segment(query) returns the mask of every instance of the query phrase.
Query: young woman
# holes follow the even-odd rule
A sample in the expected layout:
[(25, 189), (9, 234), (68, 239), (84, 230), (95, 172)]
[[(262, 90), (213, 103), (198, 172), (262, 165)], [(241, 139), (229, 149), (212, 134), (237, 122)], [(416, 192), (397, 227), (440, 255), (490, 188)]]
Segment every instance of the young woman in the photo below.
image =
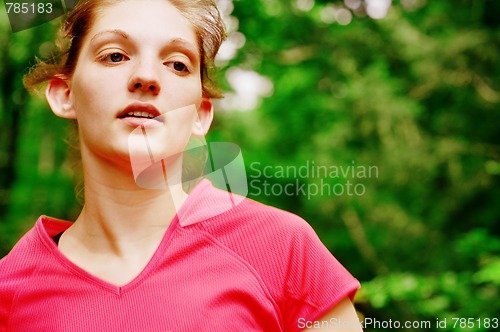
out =
[(70, 47), (57, 64), (40, 63), (26, 80), (28, 87), (47, 80), (46, 97), (56, 116), (77, 120), (85, 185), (85, 204), (77, 220), (70, 222), (43, 216), (0, 263), (0, 331), (297, 331), (312, 326), (315, 320), (329, 330), (360, 330), (351, 300), (359, 284), (325, 248), (309, 225), (298, 216), (239, 197), (216, 188), (207, 180), (202, 180), (188, 194), (183, 190), (182, 175), (185, 164), (184, 152), (191, 138), (202, 138), (211, 124), (213, 113), (211, 98), (219, 96), (208, 78), (208, 70), (224, 37), (224, 28), (215, 6), (211, 0), (82, 0), (70, 14), (64, 27)]

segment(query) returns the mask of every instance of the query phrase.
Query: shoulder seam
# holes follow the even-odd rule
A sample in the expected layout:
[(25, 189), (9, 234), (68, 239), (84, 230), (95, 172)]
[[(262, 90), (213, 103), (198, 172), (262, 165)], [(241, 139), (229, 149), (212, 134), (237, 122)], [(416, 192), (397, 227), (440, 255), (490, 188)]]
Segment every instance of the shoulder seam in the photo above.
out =
[[(252, 264), (245, 259), (240, 255), (217, 239), (200, 223), (199, 226), (200, 226), (198, 230), (200, 234), (202, 234), (211, 242), (228, 253), (242, 263), (255, 277), (258, 281), (265, 293), (272, 303), (272, 304), (279, 316), (282, 325), (284, 321), (283, 316), (275, 298), (272, 295), (264, 281), (261, 276)], [(193, 232), (197, 230), (192, 229), (182, 229), (182, 231), (189, 232)]]

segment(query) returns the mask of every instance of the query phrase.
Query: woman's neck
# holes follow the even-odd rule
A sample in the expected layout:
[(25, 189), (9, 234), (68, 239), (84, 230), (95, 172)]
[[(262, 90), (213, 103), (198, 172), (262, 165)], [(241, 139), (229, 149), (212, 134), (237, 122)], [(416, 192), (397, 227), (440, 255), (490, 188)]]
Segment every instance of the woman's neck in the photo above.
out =
[(181, 178), (182, 161), (180, 157), (179, 160), (161, 168), (166, 173), (156, 176), (158, 182), (163, 182), (163, 189), (150, 189), (139, 186), (133, 176), (131, 170), (118, 169), (103, 162), (84, 165), (84, 170), (93, 170), (84, 174), (85, 196), (85, 204), (80, 215), (72, 227), (72, 233), (87, 246), (122, 257), (142, 250), (149, 251), (156, 249), (164, 234), (176, 214), (187, 198), (187, 194), (183, 191)]

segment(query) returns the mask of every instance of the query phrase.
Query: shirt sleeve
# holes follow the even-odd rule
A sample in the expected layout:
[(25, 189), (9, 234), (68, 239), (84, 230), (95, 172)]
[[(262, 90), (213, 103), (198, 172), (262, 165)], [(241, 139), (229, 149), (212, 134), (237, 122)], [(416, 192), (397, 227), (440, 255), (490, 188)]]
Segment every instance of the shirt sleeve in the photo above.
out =
[(360, 284), (337, 260), (322, 243), (310, 225), (297, 215), (247, 199), (228, 212), (203, 222), (203, 229), (245, 261), (258, 275), (276, 306), (284, 331), (301, 331), (301, 322), (314, 321), (322, 316), (347, 296), (353, 297)]
[(338, 261), (323, 244), (309, 224), (302, 220), (301, 225), (295, 228), (295, 232), (289, 245), (289, 260), (287, 266), (283, 305), (286, 331), (299, 331), (302, 323), (319, 319), (344, 298), (348, 297), (352, 300), (360, 284)]

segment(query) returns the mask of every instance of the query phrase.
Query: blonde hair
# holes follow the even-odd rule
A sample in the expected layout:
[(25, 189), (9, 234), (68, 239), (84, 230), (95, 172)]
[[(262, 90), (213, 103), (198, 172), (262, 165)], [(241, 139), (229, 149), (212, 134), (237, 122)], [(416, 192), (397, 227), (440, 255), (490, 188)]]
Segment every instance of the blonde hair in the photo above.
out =
[[(40, 84), (58, 76), (71, 77), (75, 69), (83, 42), (95, 20), (96, 12), (101, 9), (123, 0), (80, 0), (73, 10), (69, 13), (61, 30), (56, 44), (59, 50), (59, 55), (45, 61), (38, 60), (36, 64), (24, 78), (24, 85), (30, 91), (34, 91)], [(200, 70), (204, 97), (211, 98), (219, 98), (223, 96), (220, 91), (210, 78), (210, 73), (213, 68), (214, 60), (219, 49), (226, 36), (225, 27), (219, 12), (213, 0), (164, 0), (169, 2), (178, 9), (181, 13), (193, 26), (198, 39), (201, 63)]]

